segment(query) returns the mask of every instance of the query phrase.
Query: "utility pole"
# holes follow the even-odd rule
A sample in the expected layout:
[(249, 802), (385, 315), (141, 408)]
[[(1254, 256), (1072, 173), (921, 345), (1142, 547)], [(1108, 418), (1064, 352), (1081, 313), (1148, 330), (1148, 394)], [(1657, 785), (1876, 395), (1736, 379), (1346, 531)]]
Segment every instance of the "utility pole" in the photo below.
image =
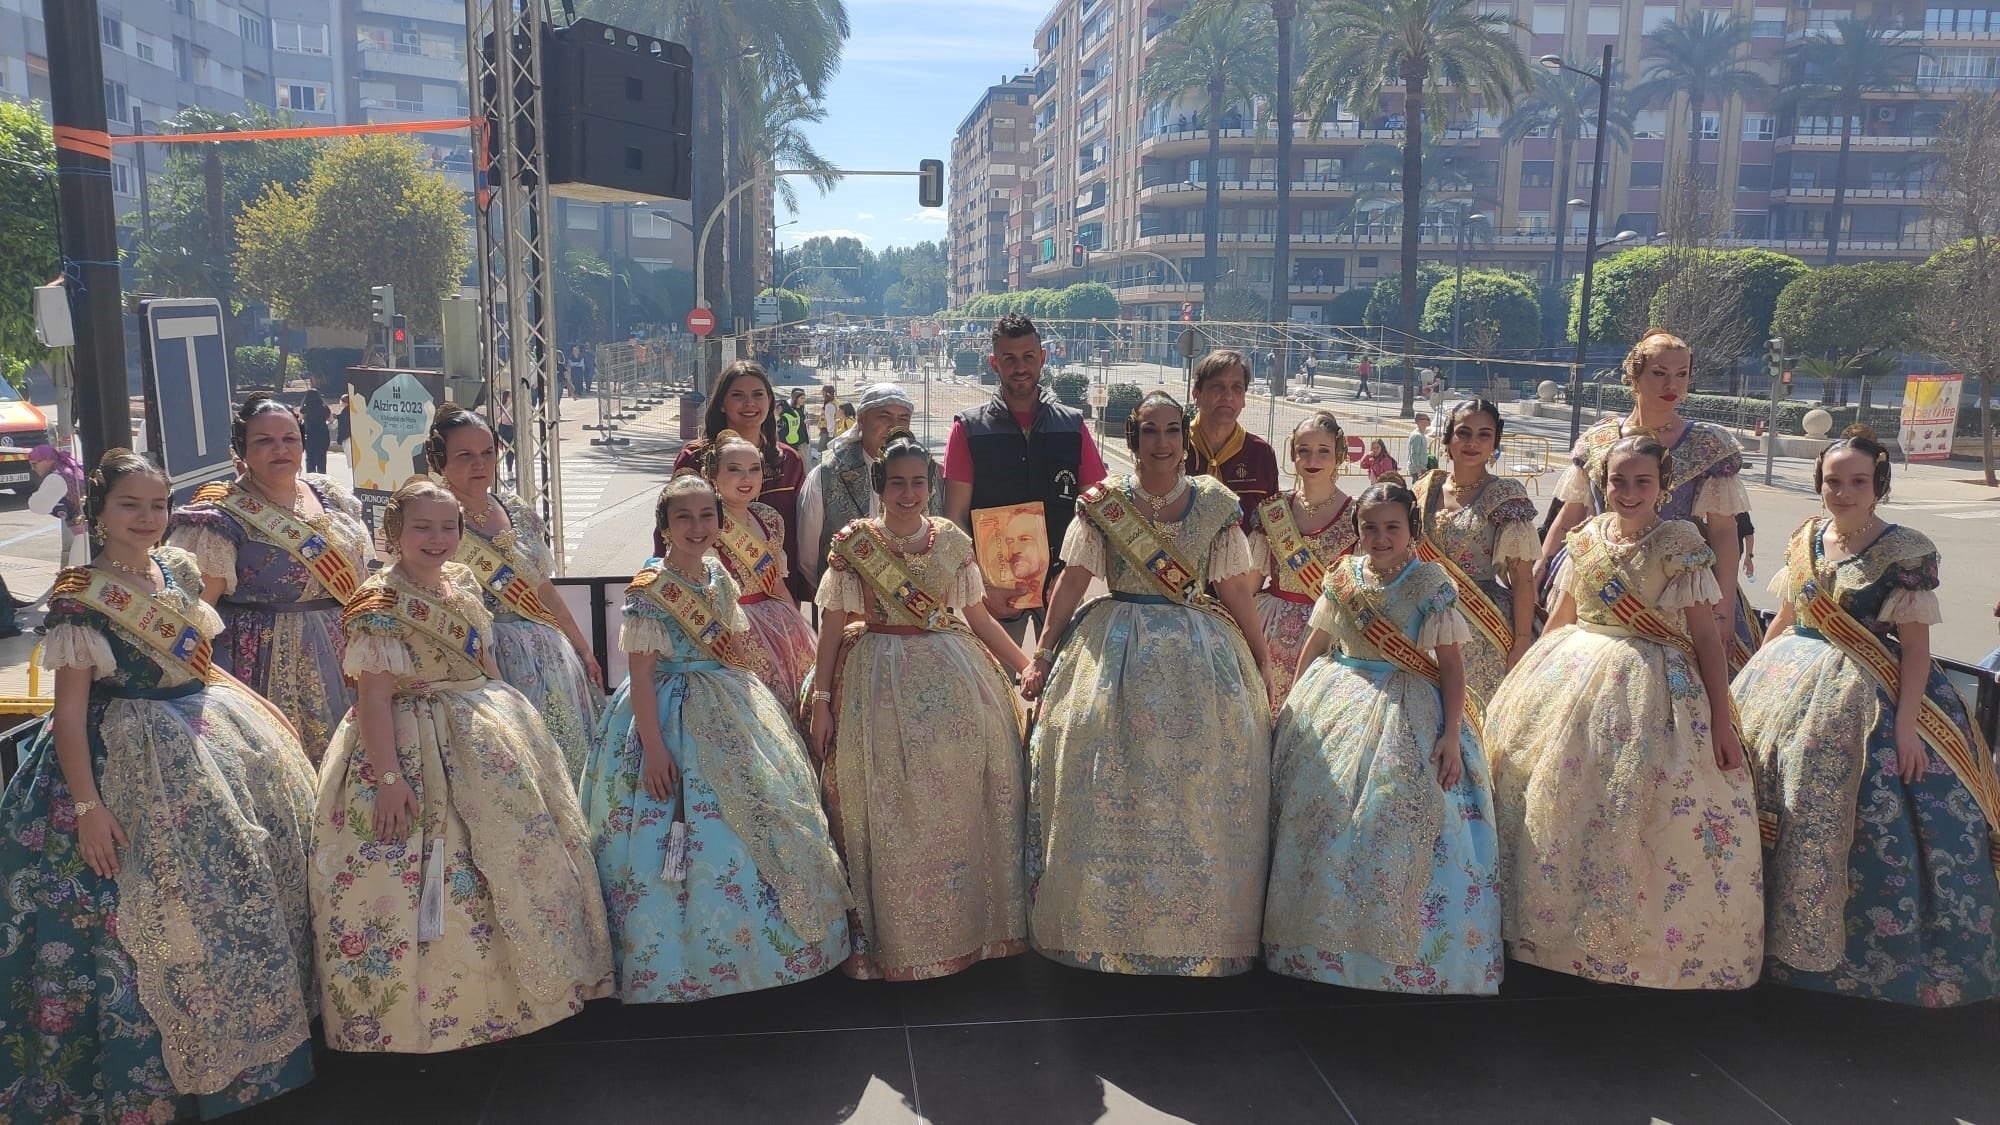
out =
[(132, 433), (126, 370), (109, 139), (100, 46), (100, 18), (97, 0), (42, 0), (49, 67), (60, 211), (59, 240), (76, 339), (75, 362), (78, 428), (85, 465), (93, 467), (107, 449), (131, 445)]

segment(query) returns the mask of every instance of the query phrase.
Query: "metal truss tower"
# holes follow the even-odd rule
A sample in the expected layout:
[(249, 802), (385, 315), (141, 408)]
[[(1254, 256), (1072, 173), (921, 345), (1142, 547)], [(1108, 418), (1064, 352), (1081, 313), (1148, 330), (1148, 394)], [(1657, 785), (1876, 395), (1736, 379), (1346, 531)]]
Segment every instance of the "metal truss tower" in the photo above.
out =
[(545, 161), (542, 46), (551, 15), (545, 0), (466, 0), (471, 113), (475, 126), (475, 228), (480, 297), (480, 355), (489, 390), (488, 412), (496, 410), (497, 389), (511, 386), (515, 420), (519, 493), (544, 519), (559, 574), (565, 564), (560, 451), (560, 405), (553, 303), (552, 213)]

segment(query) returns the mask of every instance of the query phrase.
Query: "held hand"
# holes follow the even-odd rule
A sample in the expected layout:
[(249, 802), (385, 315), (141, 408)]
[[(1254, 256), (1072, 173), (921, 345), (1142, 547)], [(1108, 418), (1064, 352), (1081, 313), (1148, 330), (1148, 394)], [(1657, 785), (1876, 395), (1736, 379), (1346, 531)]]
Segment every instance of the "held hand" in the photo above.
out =
[(673, 797), (678, 787), (679, 777), (677, 766), (671, 755), (662, 748), (643, 748), (642, 753), (641, 783), (649, 797), (663, 804)]
[(382, 840), (407, 838), (419, 813), (419, 806), (412, 787), (405, 781), (399, 780), (394, 786), (377, 785), (374, 792), (372, 827), (376, 838)]
[(1723, 720), (1713, 725), (1714, 737), (1714, 755), (1718, 766), (1725, 771), (1736, 770), (1744, 765), (1744, 755), (1733, 724), (1725, 716)]
[(1462, 778), (1463, 770), (1461, 750), (1456, 732), (1449, 732), (1438, 740), (1434, 747), (1431, 760), (1442, 788), (1448, 791), (1456, 787)]
[(79, 849), (86, 863), (94, 873), (103, 878), (114, 878), (119, 872), (118, 849), (128, 847), (130, 841), (111, 813), (100, 805), (79, 818), (77, 828)]
[(1899, 721), (1895, 724), (1894, 737), (1897, 754), (1897, 774), (1907, 784), (1920, 780), (1927, 773), (1928, 759), (1927, 750), (1918, 733), (1915, 723)]
[(825, 762), (833, 721), (830, 702), (823, 700), (813, 700), (809, 725), (809, 748), (813, 761), (817, 764)]
[(1021, 675), (1020, 693), (1025, 701), (1033, 702), (1039, 697), (1046, 686), (1048, 666), (1044, 661), (1036, 660), (1031, 662), (1026, 671)]

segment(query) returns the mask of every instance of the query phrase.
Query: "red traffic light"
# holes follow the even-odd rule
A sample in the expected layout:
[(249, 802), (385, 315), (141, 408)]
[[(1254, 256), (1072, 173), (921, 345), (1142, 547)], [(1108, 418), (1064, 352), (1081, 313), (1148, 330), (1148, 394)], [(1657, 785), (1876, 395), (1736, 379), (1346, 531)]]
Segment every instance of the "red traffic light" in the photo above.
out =
[(406, 339), (406, 330), (399, 328), (394, 330), (393, 335), (394, 342), (398, 344), (404, 343)]

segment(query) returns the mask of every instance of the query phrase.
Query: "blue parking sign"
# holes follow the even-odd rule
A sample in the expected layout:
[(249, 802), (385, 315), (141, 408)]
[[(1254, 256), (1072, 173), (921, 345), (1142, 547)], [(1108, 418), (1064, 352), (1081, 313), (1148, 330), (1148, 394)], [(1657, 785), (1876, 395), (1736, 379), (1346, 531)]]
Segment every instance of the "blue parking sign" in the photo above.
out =
[(190, 299), (157, 299), (143, 302), (141, 316), (144, 341), (141, 351), (150, 441), (168, 475), (177, 503), (202, 483), (232, 474), (233, 457), (230, 445), (233, 404), (221, 305), (216, 299)]

